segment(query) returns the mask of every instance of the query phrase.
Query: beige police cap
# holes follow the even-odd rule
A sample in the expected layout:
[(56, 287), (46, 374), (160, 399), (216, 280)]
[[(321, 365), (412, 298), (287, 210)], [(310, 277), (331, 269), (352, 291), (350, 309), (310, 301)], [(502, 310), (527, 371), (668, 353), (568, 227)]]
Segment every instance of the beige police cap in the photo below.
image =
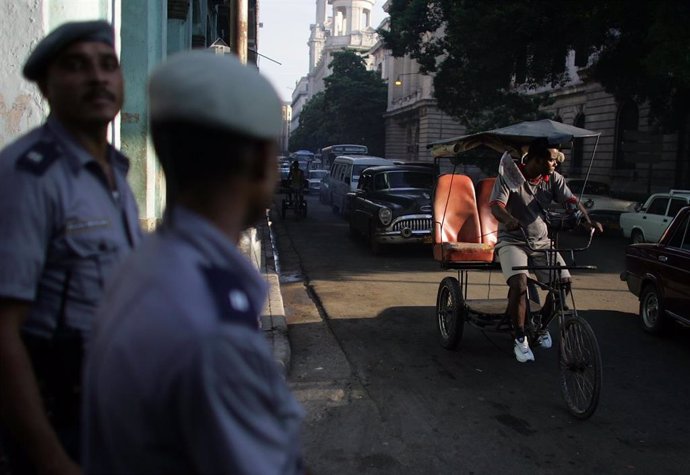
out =
[(191, 50), (175, 54), (153, 71), (149, 80), (150, 112), (151, 120), (156, 121), (180, 120), (222, 128), (240, 134), (259, 139), (272, 139), (279, 136), (282, 126), (281, 102), (274, 88), (258, 71), (255, 67), (243, 65), (237, 58), (231, 55), (220, 55), (204, 50)]
[(78, 41), (93, 41), (105, 43), (114, 48), (114, 32), (112, 27), (108, 22), (101, 20), (90, 21), (70, 22), (60, 25), (39, 42), (27, 59), (23, 68), (23, 76), (30, 81), (36, 81), (42, 78), (50, 64), (62, 50), (71, 44)]

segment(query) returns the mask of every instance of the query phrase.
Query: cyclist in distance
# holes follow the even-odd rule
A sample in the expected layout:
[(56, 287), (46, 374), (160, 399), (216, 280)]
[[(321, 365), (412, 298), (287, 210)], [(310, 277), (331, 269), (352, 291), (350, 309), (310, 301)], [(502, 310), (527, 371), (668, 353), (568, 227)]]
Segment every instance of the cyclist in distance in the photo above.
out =
[(303, 190), (305, 178), (304, 172), (299, 168), (299, 163), (296, 159), (292, 164), (287, 178), (289, 193), (289, 201), (294, 202), (298, 205), (302, 202), (303, 196)]

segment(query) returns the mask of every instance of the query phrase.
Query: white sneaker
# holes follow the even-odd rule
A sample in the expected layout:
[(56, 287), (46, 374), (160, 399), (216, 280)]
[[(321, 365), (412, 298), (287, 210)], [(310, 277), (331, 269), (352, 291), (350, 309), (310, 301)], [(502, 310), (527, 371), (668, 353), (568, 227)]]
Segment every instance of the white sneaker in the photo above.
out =
[(534, 361), (534, 356), (530, 348), (526, 337), (519, 339), (515, 339), (514, 344), (514, 351), (517, 361), (523, 363), (527, 361)]
[(552, 339), (548, 330), (544, 330), (538, 334), (537, 342), (540, 347), (544, 349), (548, 349), (552, 347)]

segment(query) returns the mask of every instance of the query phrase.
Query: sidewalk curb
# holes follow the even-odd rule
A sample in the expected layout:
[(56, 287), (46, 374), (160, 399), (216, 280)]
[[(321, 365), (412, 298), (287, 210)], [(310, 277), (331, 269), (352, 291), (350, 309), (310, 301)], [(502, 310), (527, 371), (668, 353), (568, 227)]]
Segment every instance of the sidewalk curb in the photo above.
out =
[(261, 326), (272, 348), (275, 360), (282, 370), (286, 377), (290, 369), (291, 349), (288, 334), (288, 328), (280, 286), (279, 270), (279, 262), (278, 257), (274, 252), (274, 238), (271, 226), (270, 212), (267, 211), (265, 219), (257, 226), (261, 247), (261, 260), (260, 269), (269, 287), (269, 294), (267, 302), (261, 317)]
[(280, 288), (279, 277), (276, 273), (263, 274), (269, 286), (269, 297), (261, 319), (261, 326), (265, 334), (272, 346), (274, 358), (283, 371), (284, 375), (287, 375), (290, 367), (291, 350), (288, 337), (288, 330)]

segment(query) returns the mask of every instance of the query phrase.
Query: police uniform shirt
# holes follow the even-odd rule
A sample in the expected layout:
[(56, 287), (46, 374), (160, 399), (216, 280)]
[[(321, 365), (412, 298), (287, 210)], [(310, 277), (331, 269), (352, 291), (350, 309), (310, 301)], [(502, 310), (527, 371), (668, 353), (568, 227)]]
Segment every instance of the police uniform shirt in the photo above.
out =
[(126, 181), (128, 160), (111, 146), (109, 152), (117, 191), (113, 192), (107, 185), (103, 171), (94, 158), (80, 146), (52, 115), (44, 125), (35, 129), (8, 146), (0, 154), (0, 296), (33, 302), (24, 329), (27, 333), (46, 338), (54, 334), (59, 313), (64, 312), (64, 322), (70, 327), (85, 331), (89, 329), (95, 308), (102, 295), (105, 282), (117, 262), (136, 245), (141, 236), (135, 199)]
[(291, 394), (280, 372), (257, 320), (266, 297), (266, 284), (254, 267), (216, 227), (198, 215), (178, 206), (165, 225), (145, 240), (118, 271), (105, 297), (88, 344), (84, 385), (83, 460), (86, 473), (167, 473), (289, 474), (302, 472), (300, 428), (303, 411)]

